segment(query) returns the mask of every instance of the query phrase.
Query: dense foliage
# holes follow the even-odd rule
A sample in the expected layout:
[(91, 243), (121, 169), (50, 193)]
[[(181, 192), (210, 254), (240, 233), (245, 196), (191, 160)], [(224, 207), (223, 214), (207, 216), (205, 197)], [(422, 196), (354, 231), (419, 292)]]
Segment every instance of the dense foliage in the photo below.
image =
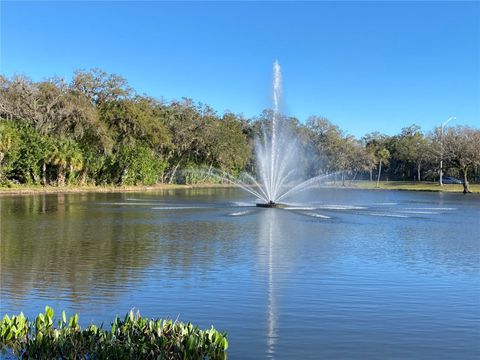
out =
[[(70, 82), (56, 78), (36, 83), (24, 77), (0, 78), (0, 183), (53, 184), (60, 186), (68, 184), (103, 184), (126, 185), (165, 183), (193, 183), (219, 181), (208, 170), (224, 171), (234, 175), (246, 170), (254, 173), (253, 149), (255, 137), (262, 134), (260, 127), (271, 117), (271, 111), (265, 111), (258, 117), (249, 120), (229, 112), (221, 115), (208, 106), (193, 103), (189, 98), (169, 103), (137, 94), (122, 77), (95, 69), (87, 72), (77, 71)], [(443, 159), (445, 175), (461, 177), (466, 181), (480, 181), (480, 129), (461, 126), (434, 129), (426, 135), (416, 124), (405, 128), (395, 137), (372, 132), (357, 140), (323, 117), (311, 116), (304, 124), (293, 118), (285, 119), (303, 146), (303, 156), (299, 153), (299, 164), (312, 176), (328, 172), (338, 173), (339, 181), (367, 178), (371, 180), (436, 180), (439, 176), (439, 160)]]
[(228, 346), (226, 335), (217, 331), (213, 328), (206, 330), (201, 330), (190, 323), (186, 324), (169, 320), (154, 320), (134, 315), (132, 310), (123, 320), (117, 317), (113, 322), (109, 331), (91, 324), (83, 330), (78, 323), (78, 314), (73, 316), (67, 321), (65, 311), (55, 327), (54, 310), (47, 306), (44, 314), (40, 313), (32, 323), (22, 313), (11, 318), (6, 315), (0, 323), (0, 349), (11, 356), (19, 358), (50, 359), (205, 359), (225, 359)]

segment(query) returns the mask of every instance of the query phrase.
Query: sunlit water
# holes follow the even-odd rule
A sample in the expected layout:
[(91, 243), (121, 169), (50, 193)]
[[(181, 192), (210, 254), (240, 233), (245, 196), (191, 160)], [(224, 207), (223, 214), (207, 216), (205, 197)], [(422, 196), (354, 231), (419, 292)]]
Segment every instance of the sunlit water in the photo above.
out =
[(31, 317), (48, 305), (71, 312), (79, 312), (82, 324), (105, 322), (135, 306), (144, 316), (169, 317), (229, 331), (230, 359), (264, 359), (375, 358), (471, 359), (480, 357), (480, 197), (475, 195), (321, 189), (304, 193), (287, 209), (263, 209), (252, 206), (253, 200), (235, 188), (167, 191), (155, 193), (45, 195), (18, 197), (0, 197), (1, 225), (0, 259), (1, 281), (0, 315), (23, 311)]

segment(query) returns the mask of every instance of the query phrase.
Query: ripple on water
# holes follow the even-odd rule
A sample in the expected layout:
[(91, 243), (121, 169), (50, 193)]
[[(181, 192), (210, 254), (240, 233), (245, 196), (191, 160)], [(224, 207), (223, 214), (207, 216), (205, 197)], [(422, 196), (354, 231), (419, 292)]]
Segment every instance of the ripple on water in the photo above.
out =
[(146, 193), (127, 200), (122, 194), (96, 194), (80, 199), (76, 195), (46, 196), (43, 204), (29, 197), (1, 198), (0, 257), (1, 313), (25, 311), (30, 317), (51, 303), (57, 311), (64, 307), (69, 315), (78, 310), (82, 324), (108, 322), (117, 314), (122, 315), (134, 306), (147, 316), (179, 318), (206, 327), (214, 326), (229, 333), (230, 358), (316, 359), (321, 358), (396, 358), (480, 359), (479, 339), (480, 303), (480, 240), (477, 226), (480, 202), (456, 195), (421, 194), (351, 191), (320, 189), (304, 195), (313, 202), (289, 204), (290, 209), (254, 209), (254, 202), (240, 192), (180, 191), (164, 195)]

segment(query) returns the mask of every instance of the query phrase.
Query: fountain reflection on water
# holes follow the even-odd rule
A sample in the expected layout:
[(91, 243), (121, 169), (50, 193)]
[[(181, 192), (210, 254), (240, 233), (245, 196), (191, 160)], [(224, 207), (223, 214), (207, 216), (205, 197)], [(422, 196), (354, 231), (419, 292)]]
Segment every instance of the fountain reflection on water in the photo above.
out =
[(268, 273), (268, 292), (267, 315), (267, 353), (269, 357), (273, 357), (276, 343), (278, 327), (277, 321), (278, 321), (277, 307), (274, 289), (275, 290), (273, 269), (274, 263), (273, 244), (274, 238), (279, 236), (274, 232), (279, 228), (275, 226), (276, 220), (276, 212), (267, 211), (265, 215), (266, 217), (263, 222), (263, 235), (262, 239), (267, 242), (268, 263), (267, 267)]

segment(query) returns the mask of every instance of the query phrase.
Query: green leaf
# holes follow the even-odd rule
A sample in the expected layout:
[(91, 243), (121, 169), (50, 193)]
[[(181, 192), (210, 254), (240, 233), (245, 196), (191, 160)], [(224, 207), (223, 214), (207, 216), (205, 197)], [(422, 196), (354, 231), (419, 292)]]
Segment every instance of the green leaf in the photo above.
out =
[(47, 318), (52, 319), (54, 315), (54, 311), (51, 307), (47, 306), (45, 308), (45, 313)]
[(76, 328), (78, 324), (78, 314), (75, 314), (70, 318), (69, 323), (69, 327), (74, 328)]

